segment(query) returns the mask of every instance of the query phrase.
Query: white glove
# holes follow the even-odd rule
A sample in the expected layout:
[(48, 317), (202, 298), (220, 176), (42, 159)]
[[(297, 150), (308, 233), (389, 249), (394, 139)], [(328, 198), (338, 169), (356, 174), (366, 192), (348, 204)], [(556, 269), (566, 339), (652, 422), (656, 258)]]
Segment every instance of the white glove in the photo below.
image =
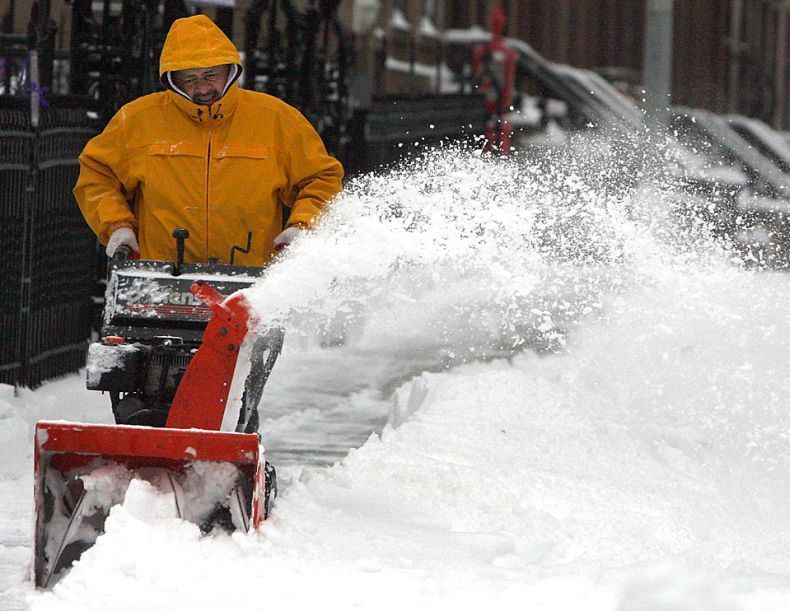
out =
[(110, 237), (106, 249), (106, 253), (108, 257), (112, 258), (120, 246), (126, 246), (136, 253), (140, 253), (140, 248), (133, 230), (127, 227), (122, 227), (115, 230)]
[(286, 247), (301, 234), (304, 228), (296, 226), (292, 226), (287, 228), (277, 236), (275, 237), (274, 241), (275, 251), (281, 251)]

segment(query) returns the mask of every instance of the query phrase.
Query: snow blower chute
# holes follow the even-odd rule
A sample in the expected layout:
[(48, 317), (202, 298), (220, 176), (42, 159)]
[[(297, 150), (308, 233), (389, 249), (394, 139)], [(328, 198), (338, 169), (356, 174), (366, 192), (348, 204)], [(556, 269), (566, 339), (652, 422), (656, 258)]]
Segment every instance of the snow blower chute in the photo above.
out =
[[(227, 407), (239, 354), (253, 312), (240, 290), (253, 284), (262, 269), (215, 264), (182, 264), (183, 237), (179, 236), (179, 262), (112, 260), (100, 340), (90, 346), (88, 360), (88, 389), (109, 391), (116, 425), (44, 421), (37, 423), (35, 437), (35, 506), (34, 577), (37, 587), (49, 587), (55, 575), (72, 564), (102, 534), (110, 506), (121, 503), (132, 479), (144, 479), (172, 499), (173, 516), (196, 522), (205, 532), (215, 527), (245, 531), (257, 527), (266, 517), (276, 489), (274, 470), (265, 461), (259, 439), (257, 408), (265, 382), (282, 347), (283, 333), (278, 328), (257, 336), (252, 344), (251, 371), (246, 378), (238, 421)], [(212, 499), (199, 498), (211, 489)]]

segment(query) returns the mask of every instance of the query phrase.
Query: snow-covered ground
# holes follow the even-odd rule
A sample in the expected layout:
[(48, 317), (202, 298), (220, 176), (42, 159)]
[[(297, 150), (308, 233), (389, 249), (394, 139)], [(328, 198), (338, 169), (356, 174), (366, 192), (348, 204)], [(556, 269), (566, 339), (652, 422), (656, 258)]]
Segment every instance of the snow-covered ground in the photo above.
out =
[(0, 389), (0, 609), (212, 609), (221, 607), (427, 609), (790, 609), (790, 404), (790, 275), (748, 270), (694, 218), (680, 225), (668, 212), (670, 187), (648, 183), (636, 192), (623, 188), (627, 171), (603, 150), (587, 149), (581, 159), (547, 159), (547, 167), (499, 162), (449, 149), (396, 174), (364, 177), (350, 186), (316, 232), (299, 242), (248, 295), (267, 323), (288, 328), (287, 346), (263, 396), (261, 429), (270, 459), (280, 467), (281, 492), (271, 518), (258, 533), (200, 537), (197, 527), (163, 513), (156, 490), (139, 482), (110, 514), (103, 537), (50, 592), (34, 592), (27, 579), (31, 534), (31, 430), (38, 418), (108, 421), (106, 399), (83, 390), (83, 378), (76, 375), (15, 396), (8, 387)]

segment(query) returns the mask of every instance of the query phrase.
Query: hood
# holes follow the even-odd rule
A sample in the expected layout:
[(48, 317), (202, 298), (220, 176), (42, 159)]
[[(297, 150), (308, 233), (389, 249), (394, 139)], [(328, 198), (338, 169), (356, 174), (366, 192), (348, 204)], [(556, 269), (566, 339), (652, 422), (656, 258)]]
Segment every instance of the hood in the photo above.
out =
[(237, 67), (231, 70), (228, 86), (240, 76), (242, 67), (239, 53), (227, 36), (205, 15), (198, 15), (179, 19), (174, 21), (167, 35), (160, 58), (160, 81), (165, 88), (172, 89), (167, 73), (171, 71), (194, 68), (204, 68), (224, 64), (231, 64)]

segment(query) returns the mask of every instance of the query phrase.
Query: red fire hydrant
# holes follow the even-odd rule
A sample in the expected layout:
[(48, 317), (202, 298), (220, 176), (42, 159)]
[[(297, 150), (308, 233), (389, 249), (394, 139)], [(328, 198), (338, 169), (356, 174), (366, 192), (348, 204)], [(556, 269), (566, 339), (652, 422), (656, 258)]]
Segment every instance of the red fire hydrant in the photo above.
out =
[(485, 101), (488, 118), (486, 124), (486, 150), (504, 155), (510, 152), (513, 128), (506, 118), (507, 113), (511, 112), (514, 99), (515, 73), (518, 52), (504, 42), (503, 35), (506, 18), (504, 10), (499, 6), (492, 12), (490, 25), (492, 37), (490, 42), (476, 46), (473, 51), (473, 68), (478, 87), (485, 95)]

